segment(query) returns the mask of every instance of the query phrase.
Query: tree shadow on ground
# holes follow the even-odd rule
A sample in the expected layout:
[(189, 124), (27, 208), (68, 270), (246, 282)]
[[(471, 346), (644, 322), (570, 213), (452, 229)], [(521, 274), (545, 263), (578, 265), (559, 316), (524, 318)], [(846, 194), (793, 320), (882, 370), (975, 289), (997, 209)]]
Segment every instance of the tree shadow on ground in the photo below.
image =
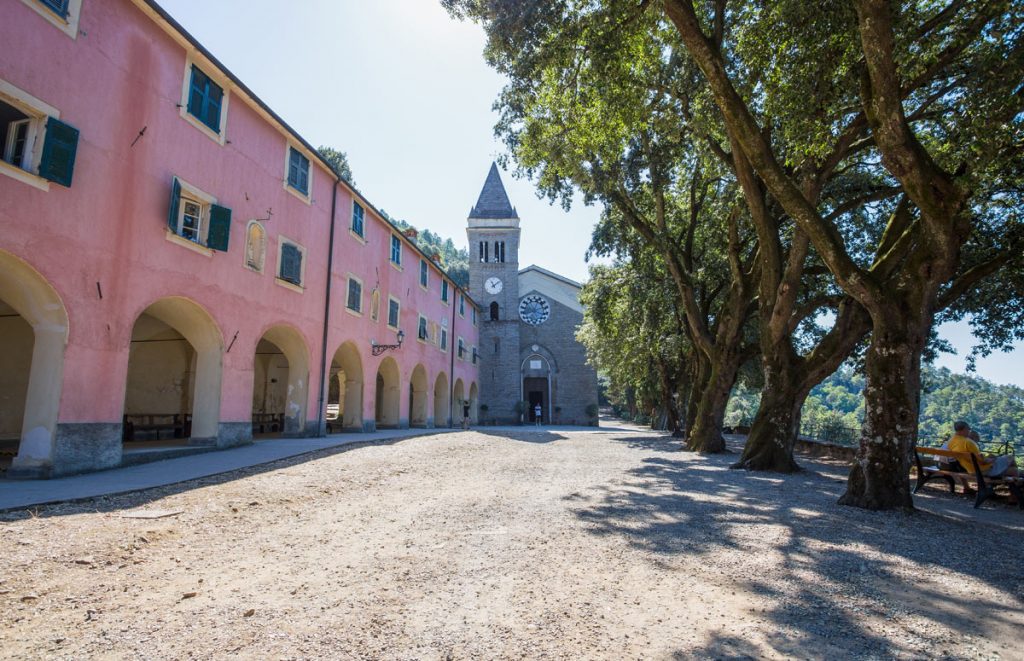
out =
[[(725, 555), (733, 565), (729, 581), (769, 605), (758, 617), (761, 631), (778, 631), (766, 640), (773, 653), (785, 656), (821, 656), (844, 652), (861, 657), (940, 653), (914, 626), (924, 622), (985, 639), (986, 632), (1019, 626), (1024, 594), (1019, 575), (1024, 535), (921, 512), (912, 514), (872, 512), (837, 505), (845, 480), (837, 479), (831, 464), (820, 474), (814, 462), (805, 462), (805, 471), (785, 475), (729, 470), (733, 456), (673, 452), (672, 438), (653, 436), (639, 440), (628, 437), (614, 439), (651, 454), (617, 483), (599, 484), (564, 498), (592, 535), (620, 538), (625, 544), (645, 552), (654, 564), (672, 570), (700, 571), (701, 559)], [(769, 652), (725, 632), (697, 650), (688, 649), (678, 658), (757, 658)], [(975, 581), (996, 590), (997, 598), (982, 596), (970, 584)], [(970, 540), (970, 548), (947, 547), (943, 539)]]
[(508, 440), (527, 443), (544, 444), (566, 439), (570, 436), (539, 427), (525, 427), (512, 429), (506, 428), (497, 429), (475, 428), (471, 430), (482, 435)]
[(425, 435), (362, 441), (321, 449), (265, 463), (230, 470), (225, 472), (166, 485), (114, 494), (75, 499), (49, 504), (0, 511), (0, 522), (10, 522), (35, 517), (51, 517), (90, 513), (108, 513), (140, 507), (180, 493), (227, 483), (262, 474), (290, 468), (343, 453), (372, 446), (390, 446), (406, 441), (424, 439)]

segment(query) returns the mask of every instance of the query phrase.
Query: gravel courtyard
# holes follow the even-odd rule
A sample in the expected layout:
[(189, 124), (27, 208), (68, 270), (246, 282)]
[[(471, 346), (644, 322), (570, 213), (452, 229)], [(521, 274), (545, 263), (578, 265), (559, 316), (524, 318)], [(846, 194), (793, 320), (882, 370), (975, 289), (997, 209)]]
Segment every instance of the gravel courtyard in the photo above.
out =
[[(672, 438), (626, 428), (592, 432), (523, 430), (451, 433), (335, 450), (166, 488), (0, 516), (0, 657), (69, 659), (550, 658), (828, 657), (833, 658), (1024, 658), (1024, 534), (1020, 525), (1003, 526), (971, 517), (970, 505), (933, 491), (924, 500), (948, 500), (964, 520), (924, 512), (911, 516), (871, 513), (836, 506), (845, 473), (840, 464), (802, 459), (805, 472), (786, 477), (729, 471), (733, 456), (703, 457), (679, 452)], [(126, 518), (139, 510), (181, 511), (158, 519)], [(1024, 514), (998, 503), (991, 514), (1024, 521)]]

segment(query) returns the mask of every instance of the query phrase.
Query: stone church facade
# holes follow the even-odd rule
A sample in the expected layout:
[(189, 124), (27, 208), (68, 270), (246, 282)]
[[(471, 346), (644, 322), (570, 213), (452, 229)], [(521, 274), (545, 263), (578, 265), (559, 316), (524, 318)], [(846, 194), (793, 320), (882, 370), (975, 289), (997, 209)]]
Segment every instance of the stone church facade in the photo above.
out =
[(519, 269), (520, 220), (506, 193), (496, 165), (492, 164), (476, 205), (470, 211), (467, 230), (470, 255), (470, 293), (482, 309), (479, 331), (480, 420), (506, 423), (519, 421), (516, 402), (526, 403), (525, 422), (535, 422), (535, 405), (541, 404), (541, 422), (545, 424), (598, 424), (592, 413), (598, 402), (597, 372), (587, 363), (585, 349), (575, 338), (576, 330), (583, 320), (583, 309), (579, 302), (580, 284), (537, 266)]

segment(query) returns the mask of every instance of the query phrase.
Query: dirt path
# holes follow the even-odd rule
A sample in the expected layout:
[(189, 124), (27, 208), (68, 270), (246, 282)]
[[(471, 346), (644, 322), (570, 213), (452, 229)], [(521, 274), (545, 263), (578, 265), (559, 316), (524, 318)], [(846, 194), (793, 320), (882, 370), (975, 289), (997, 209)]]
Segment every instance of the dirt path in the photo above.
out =
[[(455, 433), (332, 452), (169, 488), (0, 517), (0, 658), (28, 658), (518, 658), (850, 657), (933, 656), (1021, 658), (1024, 596), (1021, 561), (1024, 533), (919, 514), (912, 517), (858, 511), (833, 505), (843, 485), (828, 464), (807, 464), (809, 471), (785, 478), (726, 470), (731, 457), (701, 457), (672, 451), (674, 445), (661, 436), (615, 431), (604, 433)], [(138, 509), (182, 510), (178, 515), (154, 520), (123, 518)]]

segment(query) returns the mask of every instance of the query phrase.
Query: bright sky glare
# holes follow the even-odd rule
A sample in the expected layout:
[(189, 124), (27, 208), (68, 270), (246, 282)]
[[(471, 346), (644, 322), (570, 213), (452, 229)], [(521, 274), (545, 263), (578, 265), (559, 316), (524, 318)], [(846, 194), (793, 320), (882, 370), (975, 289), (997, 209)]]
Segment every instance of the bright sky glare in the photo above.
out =
[[(418, 227), (430, 229), (464, 246), (466, 217), (481, 188), (491, 161), (505, 151), (492, 132), (498, 114), (491, 108), (504, 81), (483, 60), (484, 35), (477, 25), (452, 21), (437, 0), (216, 0), (159, 0), (164, 8), (239, 78), (313, 145), (328, 145), (347, 152), (358, 188), (379, 208)], [(522, 220), (521, 266), (535, 264), (582, 282), (588, 277), (584, 256), (599, 209), (577, 205), (569, 212), (538, 198), (531, 183), (502, 172), (506, 189)], [(999, 383), (1024, 384), (1024, 344), (1014, 351), (978, 361), (978, 374)], [(966, 325), (954, 324), (940, 329), (961, 355), (940, 357), (938, 364), (960, 372), (972, 342)]]

